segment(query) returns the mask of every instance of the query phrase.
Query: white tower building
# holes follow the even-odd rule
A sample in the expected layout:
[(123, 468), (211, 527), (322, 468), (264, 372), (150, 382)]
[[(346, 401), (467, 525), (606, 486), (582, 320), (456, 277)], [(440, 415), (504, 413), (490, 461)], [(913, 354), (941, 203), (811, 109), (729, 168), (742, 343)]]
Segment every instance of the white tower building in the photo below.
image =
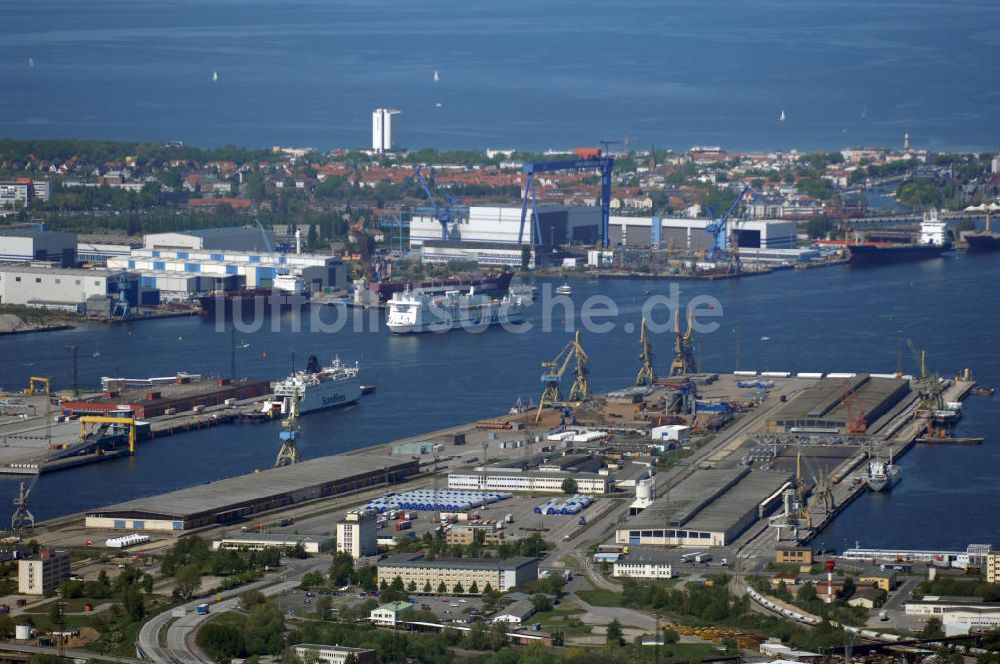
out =
[(390, 151), (395, 148), (396, 144), (397, 122), (394, 118), (400, 114), (399, 110), (387, 108), (378, 108), (373, 111), (372, 120), (372, 149), (378, 152), (383, 152)]

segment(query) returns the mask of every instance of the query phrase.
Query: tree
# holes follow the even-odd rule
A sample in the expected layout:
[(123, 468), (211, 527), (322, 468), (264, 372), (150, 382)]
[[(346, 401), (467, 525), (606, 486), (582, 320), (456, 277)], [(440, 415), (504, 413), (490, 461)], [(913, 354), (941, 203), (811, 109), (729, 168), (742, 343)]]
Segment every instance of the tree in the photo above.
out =
[(486, 650), (489, 644), (485, 623), (481, 621), (476, 621), (466, 636), (466, 648), (473, 650)]
[(549, 611), (552, 607), (551, 602), (545, 594), (539, 593), (532, 596), (531, 600), (534, 607), (537, 612)]
[(817, 598), (817, 593), (814, 584), (808, 582), (801, 585), (796, 595), (797, 600), (801, 603), (806, 603), (815, 601)]
[(415, 581), (416, 580), (411, 580), (407, 586), (406, 589), (408, 593), (416, 593), (417, 591), (417, 585)]
[(122, 591), (122, 606), (131, 621), (136, 622), (140, 621), (144, 618), (146, 614), (144, 598), (140, 592), (138, 586), (134, 584), (130, 584)]
[(444, 582), (442, 581), (441, 581), (438, 586), (437, 591), (438, 594), (443, 594), (447, 593), (447, 588)]
[(245, 610), (250, 610), (255, 606), (266, 602), (267, 600), (265, 595), (260, 591), (255, 589), (251, 589), (240, 594), (240, 606)]
[(279, 654), (284, 646), (283, 634), (284, 628), (284, 621), (281, 613), (273, 604), (267, 603), (255, 607), (251, 610), (246, 622), (244, 632), (247, 651), (252, 654)]
[(315, 248), (318, 243), (318, 233), (316, 224), (310, 224), (308, 229), (308, 233), (307, 240), (309, 246)]
[(427, 580), (424, 585), (422, 592), (425, 594), (429, 594), (433, 592), (432, 587), (429, 580)]
[(480, 590), (476, 581), (473, 581), (468, 590), (468, 594), (476, 595), (480, 594)]
[(456, 582), (456, 583), (453, 589), (453, 593), (457, 595), (460, 595), (465, 593), (464, 589), (461, 583), (462, 582)]
[(242, 631), (232, 625), (210, 621), (201, 627), (196, 634), (196, 642), (202, 649), (216, 660), (224, 660), (242, 656), (246, 653), (246, 645)]
[(324, 621), (329, 619), (331, 614), (332, 602), (331, 596), (323, 595), (318, 598), (316, 602), (316, 614), (319, 619)]
[(934, 617), (930, 617), (921, 631), (921, 638), (926, 639), (934, 639), (944, 637), (945, 635), (940, 618)]
[(562, 481), (561, 487), (562, 491), (566, 494), (576, 494), (578, 489), (577, 483), (572, 477), (567, 477)]
[(620, 622), (615, 618), (607, 625), (607, 634), (606, 639), (608, 644), (618, 646), (622, 644), (623, 636), (622, 628)]
[(177, 569), (174, 575), (175, 586), (174, 593), (184, 599), (190, 599), (193, 595), (194, 591), (200, 586), (201, 578), (201, 574), (200, 567), (194, 563), (190, 563)]
[(321, 572), (317, 571), (311, 571), (304, 575), (300, 583), (300, 588), (307, 589), (318, 587), (324, 585), (324, 578)]

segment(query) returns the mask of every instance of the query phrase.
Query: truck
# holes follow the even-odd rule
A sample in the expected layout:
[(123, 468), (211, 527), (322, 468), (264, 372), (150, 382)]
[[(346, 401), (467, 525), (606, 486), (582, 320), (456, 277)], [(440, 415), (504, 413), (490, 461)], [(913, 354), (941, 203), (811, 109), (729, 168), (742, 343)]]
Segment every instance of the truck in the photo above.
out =
[(504, 521), (509, 524), (514, 522), (514, 517), (512, 513), (508, 513), (504, 518)]
[(199, 615), (205, 615), (209, 614), (209, 603), (203, 603), (196, 606), (196, 613)]
[(692, 552), (690, 553), (684, 554), (680, 557), (681, 562), (688, 563), (696, 561), (699, 556), (703, 555), (703, 552)]
[(711, 561), (714, 557), (709, 553), (699, 553), (694, 557), (694, 562), (699, 563), (707, 563)]
[(395, 527), (396, 531), (401, 531), (410, 529), (412, 526), (411, 522), (407, 521), (398, 521)]

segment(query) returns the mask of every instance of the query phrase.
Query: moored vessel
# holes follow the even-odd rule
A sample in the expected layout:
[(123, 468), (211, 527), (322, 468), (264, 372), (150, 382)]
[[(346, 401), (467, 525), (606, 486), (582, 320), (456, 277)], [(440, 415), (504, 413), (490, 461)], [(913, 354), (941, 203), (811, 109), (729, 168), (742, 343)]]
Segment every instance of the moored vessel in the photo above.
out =
[(329, 366), (321, 367), (316, 355), (310, 355), (305, 371), (297, 371), (274, 385), (274, 400), (265, 402), (262, 412), (277, 413), (284, 415), (290, 414), (293, 399), (298, 399), (298, 413), (303, 414), (346, 405), (356, 402), (363, 392), (359, 377), (359, 367), (344, 364), (339, 358), (335, 358)]
[(888, 461), (875, 454), (869, 461), (867, 473), (867, 482), (870, 489), (877, 492), (889, 490), (898, 482), (901, 476), (901, 472), (898, 467), (894, 466), (890, 457)]
[(873, 242), (849, 243), (847, 247), (851, 264), (875, 264), (916, 261), (935, 258), (952, 248), (951, 235), (947, 228), (947, 224), (938, 218), (938, 214), (935, 210), (925, 213), (921, 223), (919, 240), (911, 243)]
[(393, 297), (388, 303), (387, 325), (391, 332), (398, 334), (430, 332), (443, 332), (461, 328), (476, 331), (493, 325), (522, 322), (524, 312), (524, 305), (520, 297), (508, 295), (501, 299), (493, 299), (486, 295), (480, 294), (473, 289), (466, 295), (457, 290), (449, 291), (442, 295), (435, 295), (425, 292), (406, 291)]

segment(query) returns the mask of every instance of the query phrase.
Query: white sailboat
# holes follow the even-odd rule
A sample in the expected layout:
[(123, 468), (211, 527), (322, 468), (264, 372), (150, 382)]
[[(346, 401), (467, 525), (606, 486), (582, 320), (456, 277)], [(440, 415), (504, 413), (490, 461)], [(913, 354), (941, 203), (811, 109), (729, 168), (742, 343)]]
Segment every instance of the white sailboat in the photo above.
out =
[(217, 82), (219, 80), (219, 76), (217, 71), (213, 71), (213, 73), (212, 78), (213, 82)]
[(780, 113), (779, 120), (781, 122), (785, 122), (786, 118), (786, 115), (783, 109), (782, 109)]
[(30, 56), (27, 62), (29, 68), (33, 68), (34, 66), (34, 62), (33, 58), (30, 58)]
[(434, 73), (433, 79), (435, 83), (438, 82), (439, 82), (440, 78), (438, 70), (435, 70)]

